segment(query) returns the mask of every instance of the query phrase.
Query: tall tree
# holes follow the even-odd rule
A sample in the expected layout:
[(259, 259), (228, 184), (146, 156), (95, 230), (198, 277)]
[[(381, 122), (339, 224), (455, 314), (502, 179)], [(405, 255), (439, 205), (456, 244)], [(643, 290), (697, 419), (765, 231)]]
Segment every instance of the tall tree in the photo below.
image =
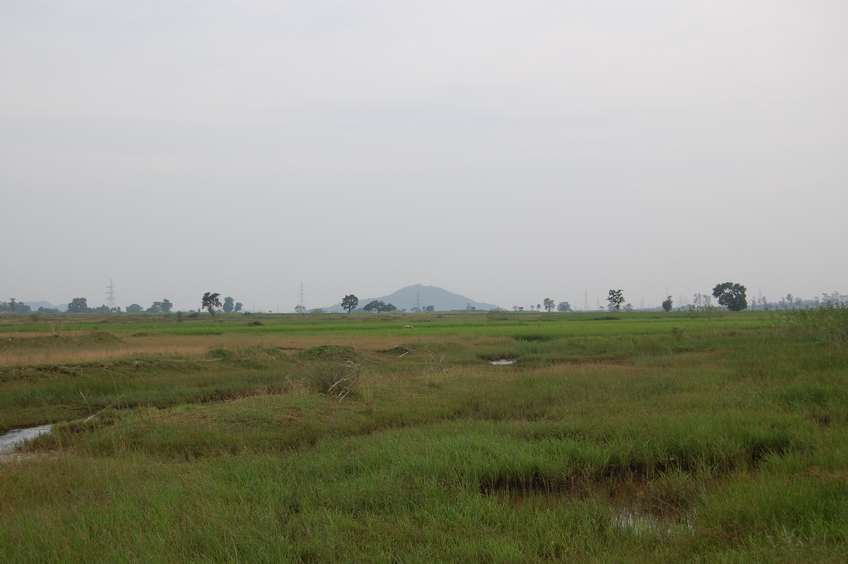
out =
[(725, 282), (714, 287), (712, 296), (717, 298), (719, 304), (726, 307), (731, 311), (741, 311), (747, 308), (746, 287), (737, 283)]
[(620, 311), (621, 305), (624, 303), (625, 299), (623, 296), (623, 290), (619, 289), (615, 290), (611, 289), (610, 288), (607, 300), (609, 303), (608, 309), (611, 311)]
[(146, 310), (145, 309), (145, 313), (170, 313), (172, 309), (173, 305), (168, 299), (164, 299), (161, 301), (156, 301), (152, 303), (151, 307)]
[(233, 298), (228, 296), (224, 298), (223, 306), (223, 310), (225, 313), (229, 313), (233, 312), (234, 308), (234, 300)]
[(342, 308), (346, 309), (349, 315), (353, 309), (357, 308), (359, 301), (355, 295), (351, 294), (350, 295), (346, 295), (343, 299), (341, 303)]
[(380, 300), (374, 300), (365, 306), (363, 310), (371, 312), (375, 310), (379, 313), (396, 311), (397, 309), (392, 303), (387, 304)]
[(87, 305), (87, 299), (83, 297), (84, 298), (75, 298), (68, 304), (67, 313), (86, 313), (89, 311), (89, 307)]
[(560, 302), (557, 307), (558, 312), (572, 312), (573, 310), (569, 302), (565, 301), (566, 302)]
[(545, 310), (548, 312), (550, 312), (554, 309), (555, 305), (555, 303), (553, 299), (549, 298), (545, 298), (543, 301)]
[(222, 305), (219, 298), (220, 293), (215, 293), (205, 292), (202, 298), (202, 302), (201, 309), (206, 309), (212, 316), (215, 313), (214, 308)]
[(673, 297), (669, 296), (662, 303), (662, 307), (664, 311), (668, 312), (672, 310), (673, 304), (672, 298)]
[(370, 312), (375, 310), (378, 312), (382, 311), (382, 309), (385, 305), (382, 300), (375, 300), (364, 306), (364, 310)]

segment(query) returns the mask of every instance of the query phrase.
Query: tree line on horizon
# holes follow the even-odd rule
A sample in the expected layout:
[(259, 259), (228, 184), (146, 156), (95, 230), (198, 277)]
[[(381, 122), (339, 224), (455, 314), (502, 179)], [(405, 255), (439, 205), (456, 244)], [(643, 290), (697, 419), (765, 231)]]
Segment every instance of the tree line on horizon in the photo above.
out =
[[(711, 294), (695, 294), (693, 304), (687, 305), (690, 310), (714, 307), (710, 298), (716, 298), (719, 305), (731, 311), (741, 311), (750, 307), (747, 298), (747, 288), (739, 283), (726, 282), (715, 285)], [(807, 300), (788, 294), (777, 302), (768, 302), (765, 297), (754, 298), (750, 309), (770, 310), (815, 308), (848, 304), (848, 296), (835, 291), (831, 294), (822, 293), (822, 297)], [(71, 299), (66, 309), (66, 313), (146, 313), (152, 314), (173, 313), (173, 304), (167, 298), (154, 302), (146, 309), (135, 303), (126, 307), (124, 312), (119, 307), (111, 308), (105, 305), (90, 308), (85, 297)], [(198, 311), (207, 310), (210, 314), (221, 313), (238, 313), (243, 311), (243, 304), (228, 296), (221, 302), (219, 293), (206, 292), (201, 299), (201, 306)], [(62, 312), (57, 308), (39, 307), (34, 313), (30, 306), (12, 298), (7, 302), (0, 302), (0, 314), (29, 313), (57, 314)], [(622, 289), (609, 289), (607, 311), (633, 311), (632, 305), (625, 300)], [(552, 298), (545, 298), (542, 304), (531, 306), (531, 311), (556, 311), (565, 313), (575, 311), (567, 300), (557, 304)], [(386, 304), (381, 300), (373, 300), (363, 307), (361, 311), (381, 313), (398, 311), (397, 307), (390, 303)], [(357, 309), (360, 300), (353, 294), (348, 294), (342, 299), (341, 307), (350, 313)], [(668, 312), (673, 309), (673, 298), (669, 296), (662, 302), (661, 309)], [(413, 313), (435, 311), (434, 305), (411, 309)], [(305, 307), (297, 305), (294, 312), (304, 314), (309, 312)], [(525, 307), (513, 306), (515, 312), (525, 312)], [(466, 311), (473, 311), (477, 309), (467, 304)], [(311, 312), (324, 312), (320, 308)]]
[[(753, 299), (753, 303), (749, 304), (747, 300), (747, 288), (741, 284), (729, 282), (718, 284), (713, 288), (712, 295), (695, 293), (693, 304), (687, 304), (687, 310), (695, 310), (713, 308), (711, 298), (716, 298), (719, 305), (730, 311), (741, 311), (747, 309), (756, 309), (765, 310), (774, 309), (778, 310), (827, 307), (848, 304), (848, 296), (835, 291), (831, 294), (823, 293), (821, 298), (817, 297), (811, 300), (805, 300), (788, 294), (777, 302), (768, 302), (766, 298)], [(606, 310), (613, 312), (626, 312), (635, 311), (631, 303), (626, 303), (622, 289), (610, 289), (608, 293)], [(557, 304), (550, 298), (545, 298), (542, 305), (530, 306), (530, 311), (540, 311), (544, 308), (548, 313), (555, 309), (560, 312), (571, 312), (575, 311), (568, 301)], [(672, 296), (667, 296), (660, 306), (663, 311), (670, 312), (674, 307)], [(513, 311), (522, 313), (526, 309), (521, 306), (513, 306)]]

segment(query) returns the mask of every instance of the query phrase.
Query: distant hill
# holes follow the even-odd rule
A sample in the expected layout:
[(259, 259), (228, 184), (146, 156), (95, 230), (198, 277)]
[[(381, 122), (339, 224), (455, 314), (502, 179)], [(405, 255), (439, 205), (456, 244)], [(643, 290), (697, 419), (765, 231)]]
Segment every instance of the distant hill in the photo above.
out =
[[(499, 308), (497, 305), (478, 302), (467, 297), (453, 293), (438, 287), (417, 284), (405, 287), (391, 294), (379, 297), (359, 298), (359, 310), (372, 301), (378, 300), (395, 305), (400, 310), (412, 311), (419, 303), (422, 310), (429, 306), (433, 306), (434, 311), (446, 311), (465, 310), (469, 307), (485, 311)], [(346, 312), (339, 303), (332, 306), (324, 308), (326, 312)]]
[(62, 312), (67, 311), (67, 304), (54, 305), (49, 302), (45, 301), (34, 301), (30, 302), (23, 302), (31, 307), (32, 312), (36, 312), (40, 306), (46, 309), (57, 309)]

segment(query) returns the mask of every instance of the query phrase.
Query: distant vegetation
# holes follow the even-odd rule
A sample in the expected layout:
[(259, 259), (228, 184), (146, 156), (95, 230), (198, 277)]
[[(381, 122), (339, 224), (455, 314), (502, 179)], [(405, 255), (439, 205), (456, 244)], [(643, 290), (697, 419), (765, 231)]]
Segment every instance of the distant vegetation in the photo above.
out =
[(0, 313), (27, 313), (31, 312), (31, 307), (25, 304), (18, 303), (14, 298), (10, 298), (9, 302), (0, 302)]

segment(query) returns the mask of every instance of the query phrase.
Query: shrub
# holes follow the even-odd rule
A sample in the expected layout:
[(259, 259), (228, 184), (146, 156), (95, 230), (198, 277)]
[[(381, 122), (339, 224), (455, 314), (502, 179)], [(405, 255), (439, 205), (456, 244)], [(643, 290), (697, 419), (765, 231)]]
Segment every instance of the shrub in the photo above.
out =
[(515, 318), (515, 315), (503, 309), (499, 308), (491, 310), (487, 313), (487, 321), (507, 321)]

